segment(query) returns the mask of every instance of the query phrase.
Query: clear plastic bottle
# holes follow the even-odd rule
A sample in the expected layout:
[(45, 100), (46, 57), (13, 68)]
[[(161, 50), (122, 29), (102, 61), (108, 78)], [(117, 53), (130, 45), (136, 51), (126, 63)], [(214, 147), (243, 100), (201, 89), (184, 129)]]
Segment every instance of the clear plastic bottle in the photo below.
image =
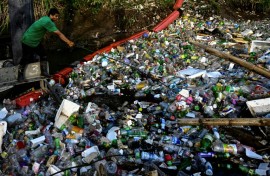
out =
[(161, 141), (165, 143), (177, 145), (180, 145), (181, 143), (180, 139), (178, 137), (174, 136), (163, 136)]
[(48, 150), (48, 145), (42, 145), (40, 146), (36, 149), (31, 152), (31, 159), (35, 161), (39, 162), (39, 160), (40, 160), (46, 156), (47, 156)]
[(141, 159), (144, 160), (158, 161), (162, 160), (161, 159), (157, 154), (149, 152), (141, 152)]
[(105, 168), (108, 175), (109, 176), (114, 176), (116, 174), (117, 170), (117, 164), (116, 163), (112, 161), (108, 161), (107, 163), (106, 161)]
[(212, 176), (213, 174), (213, 169), (211, 163), (207, 161), (205, 164), (205, 174), (208, 176)]
[(212, 146), (212, 150), (215, 152), (219, 152), (223, 153), (227, 152), (232, 154), (236, 154), (238, 153), (237, 149), (237, 145), (235, 144), (225, 144), (221, 141), (220, 140), (216, 140), (213, 144)]
[(216, 127), (212, 127), (212, 130), (215, 138), (218, 140), (220, 139), (220, 135), (218, 131), (218, 128)]
[(49, 130), (45, 130), (44, 134), (46, 143), (51, 147), (54, 148), (54, 143), (53, 138)]
[(203, 107), (204, 112), (207, 116), (212, 117), (214, 114), (213, 107), (211, 106), (206, 105), (204, 106)]

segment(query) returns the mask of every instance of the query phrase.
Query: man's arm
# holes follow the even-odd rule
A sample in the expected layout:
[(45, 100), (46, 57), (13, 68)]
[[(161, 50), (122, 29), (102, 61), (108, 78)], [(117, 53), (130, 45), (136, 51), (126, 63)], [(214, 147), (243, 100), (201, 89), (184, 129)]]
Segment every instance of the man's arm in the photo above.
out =
[(54, 32), (55, 34), (59, 36), (60, 39), (66, 43), (68, 43), (66, 44), (70, 47), (73, 47), (74, 46), (74, 42), (70, 41), (63, 33), (58, 30)]

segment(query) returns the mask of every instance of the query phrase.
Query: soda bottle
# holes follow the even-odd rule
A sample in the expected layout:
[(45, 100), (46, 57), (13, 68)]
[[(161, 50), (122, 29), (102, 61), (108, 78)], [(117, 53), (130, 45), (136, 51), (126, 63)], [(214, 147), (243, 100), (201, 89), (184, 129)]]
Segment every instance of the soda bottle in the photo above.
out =
[(212, 147), (213, 151), (218, 152), (224, 153), (228, 153), (236, 155), (236, 154), (243, 153), (245, 151), (245, 147), (241, 144), (226, 144), (220, 141), (221, 140), (217, 140), (213, 143)]
[(203, 138), (200, 143), (200, 150), (202, 151), (206, 151), (211, 147), (213, 140), (214, 140), (212, 135), (209, 133), (207, 133)]
[(232, 164), (226, 163), (218, 163), (217, 166), (219, 168), (228, 170), (232, 170), (233, 167)]
[(240, 171), (249, 176), (259, 176), (255, 171), (255, 169), (252, 169), (242, 165), (239, 165), (238, 167)]

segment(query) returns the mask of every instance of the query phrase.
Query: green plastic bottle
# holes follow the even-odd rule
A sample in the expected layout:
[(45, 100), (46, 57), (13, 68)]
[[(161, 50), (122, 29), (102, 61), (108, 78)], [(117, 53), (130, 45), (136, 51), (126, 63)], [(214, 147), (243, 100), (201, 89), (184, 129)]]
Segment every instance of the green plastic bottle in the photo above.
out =
[(203, 151), (207, 151), (211, 146), (214, 139), (212, 135), (209, 133), (207, 133), (203, 138), (200, 143), (200, 150)]
[(258, 176), (260, 175), (256, 174), (255, 169), (252, 169), (242, 165), (239, 165), (238, 167), (240, 170), (242, 172), (249, 176)]
[(220, 163), (217, 165), (218, 167), (219, 168), (227, 170), (232, 170), (233, 167), (232, 164), (226, 163)]

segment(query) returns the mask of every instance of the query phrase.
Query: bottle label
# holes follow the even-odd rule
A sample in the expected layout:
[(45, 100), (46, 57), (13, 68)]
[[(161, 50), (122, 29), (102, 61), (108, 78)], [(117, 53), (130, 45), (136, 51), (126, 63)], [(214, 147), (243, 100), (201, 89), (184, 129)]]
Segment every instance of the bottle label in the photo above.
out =
[(191, 128), (191, 126), (184, 126), (179, 128), (180, 133), (187, 133)]
[(210, 134), (206, 134), (204, 137), (204, 139), (208, 139), (209, 141), (213, 142), (213, 138)]
[(172, 144), (180, 144), (180, 140), (176, 137), (174, 136), (173, 135), (171, 139), (172, 141), (171, 140)]
[(237, 146), (234, 144), (223, 144), (224, 152), (226, 153), (237, 154)]

